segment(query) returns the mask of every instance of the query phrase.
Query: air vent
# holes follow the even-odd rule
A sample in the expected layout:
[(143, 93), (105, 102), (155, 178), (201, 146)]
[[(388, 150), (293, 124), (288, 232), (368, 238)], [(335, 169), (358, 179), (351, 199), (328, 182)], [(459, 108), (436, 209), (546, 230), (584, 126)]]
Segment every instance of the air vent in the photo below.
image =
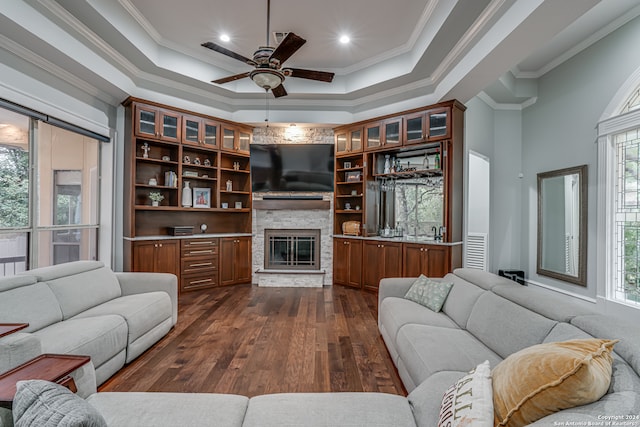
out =
[(273, 37), (275, 42), (275, 46), (278, 46), (282, 41), (289, 33), (290, 32), (279, 32), (275, 31), (277, 32), (273, 32)]
[(487, 271), (487, 233), (475, 233), (469, 232), (467, 236), (466, 249), (466, 254), (465, 267), (478, 269)]

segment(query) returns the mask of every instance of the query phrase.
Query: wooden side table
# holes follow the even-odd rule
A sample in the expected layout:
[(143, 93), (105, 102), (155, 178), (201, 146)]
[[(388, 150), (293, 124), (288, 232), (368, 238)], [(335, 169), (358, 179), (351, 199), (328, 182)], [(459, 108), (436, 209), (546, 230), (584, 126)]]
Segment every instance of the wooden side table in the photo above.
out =
[(16, 390), (16, 382), (23, 380), (39, 379), (57, 383), (69, 388), (73, 393), (77, 391), (73, 378), (68, 375), (90, 361), (90, 357), (86, 356), (53, 354), (43, 354), (15, 368), (0, 375), (0, 407), (11, 409)]
[(29, 326), (29, 323), (0, 323), (0, 338), (7, 335), (14, 333), (25, 328)]

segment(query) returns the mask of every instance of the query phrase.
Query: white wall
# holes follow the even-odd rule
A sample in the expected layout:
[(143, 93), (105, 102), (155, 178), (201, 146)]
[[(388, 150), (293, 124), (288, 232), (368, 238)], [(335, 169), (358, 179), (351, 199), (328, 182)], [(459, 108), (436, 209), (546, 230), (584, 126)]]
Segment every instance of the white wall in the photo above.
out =
[[(467, 108), (465, 115), (465, 140), (466, 148), (489, 158), (491, 163), (490, 180), (491, 189), (490, 198), (489, 271), (495, 272), (499, 269), (520, 269), (524, 267), (521, 258), (521, 186), (522, 180), (518, 177), (521, 169), (521, 120), (519, 111), (496, 111), (476, 96), (466, 104)], [(470, 217), (474, 215), (467, 206), (465, 224), (469, 223)], [(470, 182), (467, 170), (465, 182)], [(468, 192), (468, 185), (464, 192)], [(465, 200), (469, 200), (468, 193)]]
[[(522, 251), (529, 273), (529, 278), (535, 282), (589, 298), (595, 298), (597, 293), (596, 266), (599, 261), (596, 256), (596, 247), (605, 243), (596, 241), (597, 158), (596, 133), (595, 127), (607, 106), (625, 80), (640, 67), (640, 56), (635, 54), (640, 36), (640, 17), (632, 21), (556, 68), (539, 79), (537, 102), (522, 112), (522, 125), (523, 193)], [(537, 173), (584, 164), (588, 164), (588, 233), (587, 286), (583, 287), (536, 275), (536, 204)]]

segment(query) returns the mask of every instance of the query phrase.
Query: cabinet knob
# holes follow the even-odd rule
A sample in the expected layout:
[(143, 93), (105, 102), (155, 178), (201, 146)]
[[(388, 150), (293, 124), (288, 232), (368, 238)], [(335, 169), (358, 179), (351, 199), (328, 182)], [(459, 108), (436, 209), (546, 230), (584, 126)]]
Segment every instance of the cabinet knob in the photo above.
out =
[(159, 244), (154, 244), (154, 248), (155, 246), (157, 249), (158, 245)]
[(162, 244), (159, 244), (159, 247), (162, 247)]

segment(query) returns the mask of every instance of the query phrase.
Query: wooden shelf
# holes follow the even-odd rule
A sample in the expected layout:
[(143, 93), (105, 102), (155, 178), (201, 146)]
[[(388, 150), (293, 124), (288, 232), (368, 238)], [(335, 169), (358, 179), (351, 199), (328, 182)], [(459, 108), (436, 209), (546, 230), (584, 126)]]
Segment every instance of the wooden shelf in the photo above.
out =
[(175, 187), (159, 185), (139, 184), (135, 184), (136, 187), (143, 188), (155, 189), (164, 190), (176, 190), (179, 188)]
[(179, 162), (170, 160), (165, 160), (153, 158), (136, 157), (136, 160), (141, 162), (145, 162), (159, 164), (174, 165), (178, 165)]
[(342, 182), (336, 182), (337, 185), (349, 185), (358, 184), (362, 184), (363, 182), (361, 179), (360, 181), (356, 181)]
[(252, 193), (248, 191), (232, 191), (220, 190), (220, 193), (223, 194), (228, 194), (245, 195), (249, 195)]
[(360, 166), (355, 166), (357, 167), (345, 168), (337, 169), (336, 171), (338, 172), (353, 171), (363, 170), (364, 168)]
[(363, 211), (362, 209), (358, 210), (354, 209), (344, 209), (340, 210), (335, 210), (335, 213), (340, 214), (359, 214), (361, 215)]
[(217, 178), (213, 177), (192, 176), (187, 176), (183, 175), (182, 177), (183, 181), (190, 181), (194, 180), (207, 181), (217, 181)]
[(220, 170), (224, 172), (242, 173), (246, 174), (250, 174), (250, 170), (236, 169), (229, 168), (225, 168), (221, 167)]
[(350, 194), (342, 195), (336, 195), (336, 198), (347, 198), (362, 197), (363, 195), (364, 194), (360, 193), (355, 195)]

